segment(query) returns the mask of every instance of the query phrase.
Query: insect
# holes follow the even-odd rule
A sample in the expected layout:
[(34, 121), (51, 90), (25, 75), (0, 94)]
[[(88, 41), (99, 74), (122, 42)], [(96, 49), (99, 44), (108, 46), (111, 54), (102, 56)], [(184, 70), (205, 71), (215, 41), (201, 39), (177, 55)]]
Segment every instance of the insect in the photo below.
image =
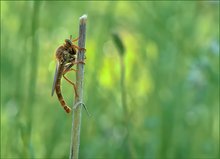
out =
[(84, 63), (83, 61), (76, 61), (76, 49), (80, 50), (85, 48), (80, 48), (72, 43), (78, 40), (78, 38), (73, 40), (72, 41), (72, 36), (70, 36), (70, 39), (65, 39), (65, 43), (59, 47), (58, 48), (56, 51), (56, 58), (57, 62), (56, 67), (53, 84), (52, 90), (52, 94), (51, 95), (53, 96), (55, 90), (59, 101), (61, 105), (68, 114), (71, 110), (72, 109), (68, 106), (67, 105), (62, 95), (60, 86), (61, 84), (61, 78), (64, 77), (64, 79), (72, 85), (73, 85), (75, 93), (76, 97), (77, 96), (76, 87), (76, 85), (64, 75), (71, 70), (77, 71), (71, 67), (75, 64), (81, 63), (85, 64)]

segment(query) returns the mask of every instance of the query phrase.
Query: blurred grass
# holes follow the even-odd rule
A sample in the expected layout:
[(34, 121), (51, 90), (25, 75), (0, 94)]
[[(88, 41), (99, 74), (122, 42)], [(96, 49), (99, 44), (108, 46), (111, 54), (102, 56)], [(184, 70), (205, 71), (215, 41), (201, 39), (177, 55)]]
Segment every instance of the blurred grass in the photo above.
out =
[[(78, 19), (83, 13), (88, 13), (88, 28), (87, 32), (85, 78), (85, 102), (93, 117), (89, 118), (83, 113), (80, 154), (80, 158), (159, 158), (177, 159), (196, 158), (219, 158), (219, 8), (219, 2), (215, 1), (181, 2), (126, 2), (122, 1), (114, 2), (68, 2), (41, 2), (39, 6), (39, 23), (32, 23), (38, 19), (33, 17), (34, 2), (17, 2), (1, 1), (1, 158), (22, 158), (26, 157), (39, 158), (68, 158), (71, 126), (71, 116), (64, 113), (55, 97), (50, 97), (54, 70), (53, 64), (55, 50), (71, 34), (76, 38), (78, 34)], [(125, 83), (129, 116), (129, 131), (123, 123), (123, 109), (121, 103), (120, 68), (120, 59), (118, 55), (117, 48), (112, 40), (112, 31), (118, 31), (126, 51), (124, 58), (126, 68)], [(73, 97), (72, 90), (64, 80), (62, 86), (64, 97), (68, 104), (72, 103)], [(128, 132), (135, 156), (127, 156), (131, 153), (123, 146)], [(38, 54), (38, 62), (31, 57)], [(70, 74), (70, 78), (75, 79), (74, 75)], [(28, 144), (24, 143), (28, 137)]]

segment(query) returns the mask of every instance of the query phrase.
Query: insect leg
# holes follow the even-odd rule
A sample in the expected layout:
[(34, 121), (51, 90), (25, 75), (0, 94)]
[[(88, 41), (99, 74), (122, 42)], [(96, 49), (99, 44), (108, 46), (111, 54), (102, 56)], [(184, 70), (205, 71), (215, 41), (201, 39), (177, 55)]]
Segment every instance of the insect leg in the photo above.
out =
[(77, 91), (76, 87), (77, 88), (75, 84), (75, 83), (68, 79), (65, 75), (67, 72), (74, 71), (78, 71), (72, 68), (71, 67), (75, 64), (81, 63), (84, 64), (86, 63), (83, 61), (75, 61), (77, 62), (73, 62), (69, 64), (68, 64), (63, 72), (63, 75), (64, 79), (72, 85), (73, 85), (76, 97), (77, 96), (78, 96), (76, 89)]
[(82, 50), (85, 51), (87, 50), (85, 48), (81, 48), (78, 46), (73, 44), (72, 47), (73, 47), (79, 50), (80, 51)]
[(78, 41), (79, 37), (70, 41), (74, 42)]
[(71, 68), (74, 64), (70, 63), (71, 64), (66, 65), (64, 70), (63, 73), (64, 75), (67, 71), (68, 72), (72, 70), (77, 71), (75, 69)]
[(79, 37), (75, 39), (72, 40), (72, 35), (70, 35), (70, 40), (73, 42), (78, 41)]
[(66, 74), (67, 72), (74, 71), (76, 72), (78, 70), (71, 68), (67, 70), (65, 70), (63, 74)]
[(64, 79), (66, 79), (70, 84), (75, 85), (74, 83), (65, 76), (65, 74), (71, 71), (75, 71), (75, 72), (78, 70), (71, 68), (74, 64), (73, 63), (69, 63), (71, 64), (66, 65), (64, 71), (63, 70), (63, 75)]
[(80, 64), (85, 64), (85, 62), (83, 61), (75, 61), (77, 62), (72, 62), (73, 65), (76, 64), (82, 63)]
[(65, 69), (64, 73), (63, 71), (63, 75), (64, 79), (72, 85), (73, 85), (76, 97), (77, 95), (78, 97), (77, 92), (76, 89), (77, 91), (75, 83), (68, 79), (65, 75), (66, 73), (71, 71), (73, 71), (71, 70), (76, 71), (75, 69), (71, 68), (67, 69)]

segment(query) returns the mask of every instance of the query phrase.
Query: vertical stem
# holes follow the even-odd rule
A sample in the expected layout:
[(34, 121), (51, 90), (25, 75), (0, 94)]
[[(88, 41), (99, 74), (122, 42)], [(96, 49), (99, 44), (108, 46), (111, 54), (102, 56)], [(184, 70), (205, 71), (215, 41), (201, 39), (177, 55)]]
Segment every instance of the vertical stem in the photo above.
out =
[[(81, 107), (83, 99), (83, 88), (84, 70), (84, 64), (80, 63), (78, 65), (77, 63), (76, 80), (76, 87), (77, 96), (75, 96), (75, 102), (73, 105), (73, 113), (72, 126), (71, 137), (70, 154), (69, 158), (72, 159), (78, 159), (79, 153), (80, 137), (81, 119), (81, 111), (82, 107)], [(78, 46), (81, 48), (85, 48), (86, 30), (86, 25), (87, 17), (88, 16), (84, 15), (80, 17), (79, 31), (79, 35)], [(86, 50), (82, 49), (78, 51), (77, 57), (77, 61), (83, 61), (85, 57), (85, 51)], [(76, 104), (78, 103), (81, 104), (77, 106)], [(77, 107), (75, 108), (76, 105)]]

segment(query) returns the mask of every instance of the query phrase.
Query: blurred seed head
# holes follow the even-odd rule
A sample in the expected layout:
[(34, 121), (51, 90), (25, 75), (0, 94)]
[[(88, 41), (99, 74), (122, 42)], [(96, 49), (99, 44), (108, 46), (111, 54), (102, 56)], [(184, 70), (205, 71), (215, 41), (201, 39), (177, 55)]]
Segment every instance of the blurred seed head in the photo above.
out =
[(117, 32), (113, 32), (112, 35), (113, 41), (118, 50), (120, 56), (123, 56), (125, 53), (125, 48), (121, 39), (118, 33)]

